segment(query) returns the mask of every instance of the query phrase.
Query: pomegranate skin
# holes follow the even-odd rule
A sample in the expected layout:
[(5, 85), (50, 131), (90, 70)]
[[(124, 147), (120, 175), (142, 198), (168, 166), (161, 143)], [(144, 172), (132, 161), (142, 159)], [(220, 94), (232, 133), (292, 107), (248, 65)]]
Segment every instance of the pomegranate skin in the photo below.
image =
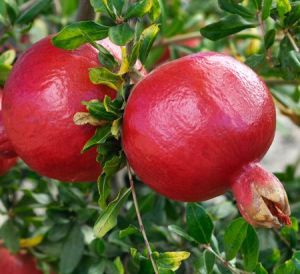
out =
[[(51, 42), (51, 35), (36, 43), (18, 59), (5, 85), (3, 101), (3, 119), (6, 130), (16, 152), (32, 169), (43, 175), (63, 181), (73, 182), (90, 181), (96, 180), (102, 169), (96, 161), (96, 152), (95, 148), (83, 154), (79, 153), (86, 142), (95, 133), (95, 128), (89, 125), (77, 126), (73, 123), (73, 117), (76, 112), (87, 111), (81, 102), (96, 99), (102, 100), (106, 94), (114, 98), (115, 92), (111, 89), (102, 85), (94, 85), (89, 81), (88, 69), (99, 66), (96, 49), (89, 45), (84, 45), (75, 50), (67, 51), (54, 47)], [(111, 46), (107, 40), (102, 40), (102, 46), (115, 49), (113, 55), (117, 50)]]
[(4, 248), (0, 248), (0, 264), (1, 274), (42, 274), (42, 271), (39, 271), (36, 266), (36, 263), (33, 257), (26, 255), (17, 254), (17, 255), (10, 254), (8, 250)]
[(14, 165), (15, 166), (17, 162), (17, 158), (0, 158), (0, 176), (1, 176), (8, 172), (10, 168), (11, 169)]
[(273, 140), (275, 129), (275, 108), (270, 94), (266, 86), (252, 70), (243, 64), (228, 56), (211, 52), (191, 55), (160, 66), (136, 85), (128, 101), (124, 116), (123, 129), (123, 144), (126, 155), (131, 166), (142, 181), (161, 194), (175, 200), (192, 202), (206, 200), (221, 194), (231, 187), (231, 177), (244, 166), (252, 162), (258, 162), (267, 151)]

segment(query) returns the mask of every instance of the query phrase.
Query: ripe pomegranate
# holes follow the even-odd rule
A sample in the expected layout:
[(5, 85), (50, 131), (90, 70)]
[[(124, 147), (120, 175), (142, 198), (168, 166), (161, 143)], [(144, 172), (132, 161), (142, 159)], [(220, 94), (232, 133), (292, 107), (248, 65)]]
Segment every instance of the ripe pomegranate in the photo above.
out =
[[(95, 128), (89, 125), (77, 126), (73, 123), (73, 115), (86, 109), (80, 102), (95, 99), (102, 100), (105, 95), (115, 97), (115, 91), (103, 85), (94, 85), (89, 81), (88, 69), (99, 66), (96, 49), (87, 44), (75, 50), (68, 51), (57, 48), (52, 45), (50, 36), (36, 43), (18, 59), (5, 85), (3, 103), (3, 119), (6, 130), (16, 152), (32, 169), (43, 175), (63, 181), (75, 182), (96, 180), (101, 168), (96, 161), (96, 150), (94, 149), (82, 154), (80, 152), (84, 144), (95, 133)], [(115, 46), (107, 39), (99, 42), (117, 57), (121, 58), (120, 48)]]
[(42, 274), (42, 273), (39, 269), (38, 271), (34, 258), (29, 255), (24, 255), (20, 254), (14, 255), (9, 252), (6, 248), (1, 247), (0, 250), (0, 270), (1, 274)]
[(255, 226), (278, 227), (281, 223), (289, 224), (290, 210), (286, 194), (282, 185), (274, 176), (263, 169), (259, 163), (271, 144), (274, 136), (275, 126), (275, 110), (271, 95), (266, 86), (250, 68), (228, 56), (211, 52), (191, 55), (163, 65), (152, 72), (137, 84), (130, 95), (124, 116), (123, 131), (123, 146), (129, 162), (138, 176), (149, 186), (166, 197), (176, 200), (190, 202), (207, 200), (232, 189), (241, 213), (248, 222)]

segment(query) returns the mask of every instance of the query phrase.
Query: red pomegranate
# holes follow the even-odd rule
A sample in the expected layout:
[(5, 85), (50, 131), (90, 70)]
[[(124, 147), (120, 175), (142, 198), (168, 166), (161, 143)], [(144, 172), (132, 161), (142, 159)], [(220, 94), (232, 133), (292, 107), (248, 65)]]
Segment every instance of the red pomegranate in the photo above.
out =
[(0, 247), (0, 273), (3, 274), (42, 274), (42, 271), (38, 270), (34, 258), (29, 255), (23, 255), (19, 254), (15, 255), (11, 254), (7, 249), (2, 247), (1, 249)]
[(282, 185), (274, 176), (263, 169), (259, 163), (271, 144), (274, 136), (275, 126), (275, 110), (271, 95), (266, 86), (251, 69), (231, 57), (211, 52), (191, 55), (163, 65), (152, 72), (136, 85), (128, 101), (124, 116), (123, 131), (123, 146), (129, 162), (142, 181), (161, 194), (175, 200), (191, 202), (207, 200), (232, 189), (241, 213), (249, 223), (257, 226), (276, 227), (283, 223), (288, 224), (290, 211), (286, 194)]
[[(36, 43), (18, 59), (5, 85), (3, 103), (3, 119), (6, 130), (16, 152), (32, 169), (43, 175), (63, 181), (75, 182), (96, 180), (101, 168), (96, 161), (96, 150), (94, 149), (82, 154), (80, 152), (84, 144), (95, 133), (95, 128), (91, 126), (76, 126), (73, 122), (74, 113), (85, 111), (85, 107), (80, 102), (95, 99), (102, 100), (106, 94), (113, 98), (115, 94), (114, 90), (102, 85), (95, 85), (90, 82), (88, 72), (89, 68), (98, 67), (97, 50), (86, 44), (75, 50), (68, 51), (53, 47), (50, 36)], [(121, 55), (120, 48), (113, 45), (107, 39), (99, 42), (119, 59)]]

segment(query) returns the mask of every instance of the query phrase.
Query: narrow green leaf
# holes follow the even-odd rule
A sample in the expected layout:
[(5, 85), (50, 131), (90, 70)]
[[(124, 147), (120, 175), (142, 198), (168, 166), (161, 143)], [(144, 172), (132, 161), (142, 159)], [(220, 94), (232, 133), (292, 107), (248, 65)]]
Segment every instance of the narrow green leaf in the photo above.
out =
[(289, 1), (290, 0), (276, 0), (277, 4), (277, 7), (278, 13), (281, 19), (283, 19), (285, 14), (291, 11), (291, 5)]
[(215, 262), (215, 255), (207, 250), (205, 250), (203, 256), (204, 254), (204, 262), (205, 266), (206, 274), (209, 274), (213, 272), (213, 270)]
[(93, 8), (95, 12), (97, 12), (101, 13), (106, 12), (106, 8), (105, 5), (104, 5), (102, 0), (90, 0), (90, 3)]
[(87, 142), (84, 146), (82, 150), (82, 152), (84, 152), (96, 145), (104, 143), (111, 135), (111, 125), (105, 125), (97, 128), (94, 136), (89, 140)]
[(248, 224), (248, 227), (246, 236), (241, 249), (243, 255), (244, 263), (244, 269), (247, 271), (253, 271), (256, 267), (258, 262), (259, 250), (259, 240), (255, 230), (254, 231), (253, 227)]
[(52, 1), (50, 0), (40, 0), (38, 1), (37, 1), (28, 9), (17, 18), (16, 23), (21, 24), (26, 24), (30, 22), (37, 16), (46, 8), (49, 6)]
[(280, 266), (275, 269), (274, 274), (298, 274), (296, 273), (295, 272), (296, 269), (295, 266), (291, 260), (287, 260), (289, 261), (285, 261), (285, 263), (280, 265)]
[(134, 234), (137, 234), (139, 231), (140, 230), (136, 227), (130, 224), (126, 229), (120, 230), (119, 234), (119, 238), (122, 239)]
[(292, 9), (285, 17), (284, 22), (285, 26), (290, 26), (294, 25), (298, 20), (299, 23), (300, 19), (300, 3), (298, 0), (297, 2), (293, 2), (291, 3), (292, 7)]
[(150, 11), (153, 5), (153, 0), (141, 0), (139, 1), (138, 1), (129, 7), (125, 16), (125, 19), (129, 19), (135, 17), (142, 17)]
[(123, 205), (126, 201), (131, 191), (130, 189), (122, 189), (119, 193), (116, 199), (110, 203), (107, 207), (100, 215), (94, 227), (94, 232), (95, 236), (101, 238), (105, 236), (108, 231), (109, 231), (117, 225), (117, 218), (119, 211)]
[(113, 113), (109, 112), (107, 112), (103, 104), (103, 103), (96, 99), (88, 102), (83, 102), (90, 114), (94, 117), (99, 120), (104, 120), (113, 121), (119, 117)]
[(154, 255), (155, 260), (159, 269), (162, 270), (169, 270), (176, 271), (180, 266), (182, 262), (183, 261), (189, 258), (190, 254), (189, 252), (183, 251), (178, 251), (176, 252), (167, 252), (161, 253), (156, 256)]
[(255, 270), (255, 274), (268, 274), (268, 272), (267, 271), (261, 263), (259, 263), (256, 268)]
[(134, 36), (134, 32), (131, 28), (128, 23), (124, 23), (122, 24), (110, 27), (109, 30), (108, 34), (110, 39), (113, 43), (117, 45), (122, 46), (126, 45), (128, 42), (132, 40)]
[(125, 270), (121, 260), (120, 257), (117, 257), (114, 261), (114, 265), (115, 265), (119, 274), (124, 274), (125, 272)]
[(236, 256), (242, 245), (246, 237), (247, 233), (248, 225), (244, 220), (243, 218), (238, 218), (231, 222), (229, 226), (226, 228), (224, 236), (224, 246), (227, 260), (231, 260)]
[(271, 47), (274, 43), (276, 34), (276, 30), (274, 29), (269, 30), (265, 35), (264, 38), (265, 49), (267, 49)]
[(91, 68), (89, 71), (89, 75), (90, 79), (93, 84), (102, 84), (107, 86), (111, 88), (116, 90), (120, 89), (123, 83), (123, 78), (119, 75), (112, 72), (106, 68), (104, 67), (100, 67), (98, 68)]
[(257, 24), (255, 23), (249, 22), (237, 15), (231, 15), (222, 19), (218, 22), (208, 25), (200, 30), (201, 34), (205, 37), (211, 40), (215, 41), (228, 36), (249, 28), (253, 28), (257, 26)]
[(245, 64), (254, 69), (255, 69), (261, 65), (264, 64), (266, 58), (265, 54), (256, 54), (249, 56), (246, 60)]
[(52, 39), (53, 44), (57, 47), (62, 48), (67, 50), (71, 50), (75, 49), (84, 44), (91, 41), (95, 41), (103, 39), (107, 37), (109, 28), (106, 26), (96, 23), (92, 21), (82, 21), (80, 22), (76, 22), (69, 25), (65, 27), (55, 36)]
[(140, 54), (139, 56), (140, 60), (143, 64), (145, 63), (152, 46), (159, 32), (159, 27), (157, 24), (153, 24), (144, 30), (141, 35), (141, 39)]
[(68, 274), (73, 272), (76, 267), (80, 261), (82, 256), (83, 256), (84, 246), (84, 240), (83, 233), (82, 233), (80, 225), (76, 224), (77, 225), (74, 225), (66, 239), (63, 245), (61, 252), (59, 265), (59, 269), (60, 273)]
[(153, 4), (151, 9), (149, 15), (152, 21), (155, 21), (160, 17), (161, 13), (160, 1), (158, 0), (153, 0)]
[(14, 225), (12, 221), (8, 219), (1, 227), (0, 231), (0, 235), (3, 240), (5, 245), (11, 252), (16, 253), (19, 251), (19, 237), (16, 226)]
[(119, 155), (114, 155), (110, 160), (106, 161), (104, 165), (103, 164), (103, 169), (108, 176), (111, 176), (115, 174), (121, 168), (124, 163), (124, 154), (122, 153)]
[(16, 57), (16, 53), (15, 50), (11, 49), (12, 50), (8, 50), (4, 52), (0, 55), (0, 64), (7, 65), (12, 65), (12, 64), (14, 61)]
[(186, 214), (188, 230), (188, 234), (198, 241), (200, 243), (209, 243), (212, 235), (213, 229), (214, 228), (213, 223), (210, 217), (203, 207), (196, 203), (189, 203), (187, 207)]
[(271, 10), (272, 6), (272, 2), (274, 1), (271, 0), (265, 0), (263, 1), (262, 16), (262, 20), (266, 20), (270, 15)]
[(105, 209), (107, 206), (107, 200), (111, 192), (110, 182), (111, 180), (111, 176), (108, 176), (105, 172), (101, 172), (103, 173), (99, 176), (97, 181), (98, 189), (100, 196), (98, 202), (98, 204), (101, 209)]
[(169, 231), (170, 231), (178, 235), (188, 241), (192, 243), (196, 243), (197, 241), (197, 240), (188, 235), (182, 228), (176, 225), (169, 225), (168, 227)]
[(107, 49), (100, 45), (99, 46), (98, 48), (99, 50), (98, 58), (100, 63), (101, 64), (107, 68), (112, 71), (116, 69), (117, 68), (119, 64), (118, 63), (114, 57)]
[(0, 64), (0, 82), (1, 86), (4, 85), (4, 84), (8, 77), (12, 69), (12, 66), (10, 65)]
[(218, 0), (218, 1), (220, 8), (230, 13), (239, 15), (245, 18), (253, 18), (254, 16), (253, 12), (252, 12), (243, 6), (236, 3), (235, 1), (231, 0)]
[(119, 139), (122, 122), (122, 118), (117, 118), (119, 119), (114, 120), (112, 124), (111, 131), (112, 136), (114, 136), (114, 138), (118, 140)]

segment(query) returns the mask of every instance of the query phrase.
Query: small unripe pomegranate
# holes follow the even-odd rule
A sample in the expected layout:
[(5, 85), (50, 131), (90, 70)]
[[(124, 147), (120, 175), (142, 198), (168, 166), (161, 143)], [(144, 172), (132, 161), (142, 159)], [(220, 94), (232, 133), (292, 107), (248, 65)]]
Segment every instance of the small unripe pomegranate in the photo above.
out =
[(174, 200), (190, 202), (203, 201), (217, 196), (232, 189), (241, 213), (248, 222), (254, 226), (277, 227), (282, 224), (289, 224), (290, 210), (285, 190), (276, 177), (262, 168), (259, 163), (271, 144), (274, 136), (275, 128), (275, 110), (271, 95), (266, 86), (250, 68), (228, 56), (211, 52), (191, 55), (163, 65), (152, 72), (137, 84), (130, 95), (124, 115), (123, 130), (123, 144), (126, 155), (131, 166), (142, 181), (161, 194)]
[[(36, 43), (18, 59), (5, 85), (3, 103), (3, 118), (8, 137), (18, 155), (34, 170), (43, 175), (63, 181), (75, 182), (95, 180), (102, 170), (96, 160), (96, 150), (92, 149), (84, 154), (80, 153), (85, 143), (95, 133), (95, 128), (88, 125), (78, 126), (73, 123), (73, 116), (78, 112), (87, 111), (81, 102), (93, 99), (103, 100), (105, 95), (115, 98), (115, 91), (103, 85), (93, 85), (89, 78), (89, 68), (100, 67), (97, 56), (97, 50), (88, 44), (82, 46), (76, 50), (68, 51), (52, 46), (50, 35)], [(120, 48), (115, 46), (107, 39), (99, 42), (120, 59)]]
[(34, 258), (29, 255), (18, 254), (16, 255), (10, 253), (7, 249), (2, 247), (1, 249), (0, 247), (0, 270), (1, 274), (42, 274), (42, 271), (38, 270)]

